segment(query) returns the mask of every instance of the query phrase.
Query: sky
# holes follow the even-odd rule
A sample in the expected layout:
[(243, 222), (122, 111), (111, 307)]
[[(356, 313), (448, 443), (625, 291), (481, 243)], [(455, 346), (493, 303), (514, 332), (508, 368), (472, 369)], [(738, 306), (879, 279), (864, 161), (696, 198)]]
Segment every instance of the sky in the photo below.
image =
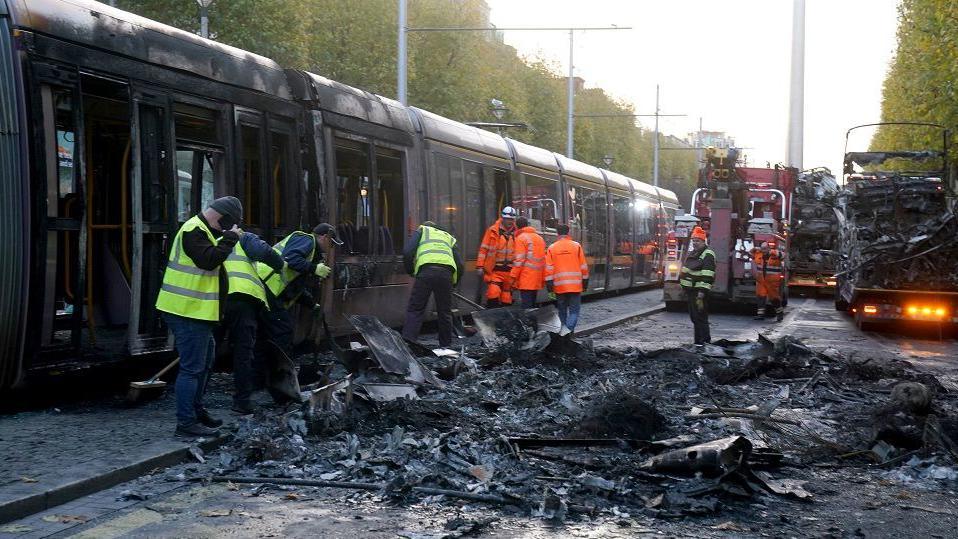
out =
[[(683, 138), (701, 124), (704, 130), (728, 132), (745, 151), (749, 165), (758, 166), (786, 161), (793, 0), (729, 0), (722, 2), (699, 0), (489, 0), (491, 22), (498, 27), (605, 26), (633, 27), (629, 30), (575, 32), (574, 44), (575, 74), (585, 79), (587, 87), (600, 87), (616, 98), (633, 104), (638, 114), (655, 113), (655, 86), (659, 84), (661, 114), (682, 114), (686, 117), (660, 118), (660, 131)], [(839, 176), (846, 130), (851, 126), (880, 121), (881, 87), (896, 46), (897, 0), (806, 0), (804, 168), (826, 166)], [(537, 56), (551, 61), (562, 74), (568, 73), (568, 32), (534, 31), (505, 31), (504, 39), (524, 56)], [(651, 129), (654, 119), (641, 117), (640, 122)]]

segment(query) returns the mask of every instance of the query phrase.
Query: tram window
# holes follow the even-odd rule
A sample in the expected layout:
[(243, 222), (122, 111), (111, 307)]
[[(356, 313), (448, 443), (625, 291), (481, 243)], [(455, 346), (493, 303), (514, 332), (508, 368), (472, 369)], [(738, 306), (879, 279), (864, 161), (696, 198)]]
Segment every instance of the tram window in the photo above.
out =
[(558, 182), (548, 179), (526, 174), (525, 178), (526, 184), (526, 196), (523, 203), (531, 220), (539, 221), (542, 231), (554, 232), (558, 215)]
[(429, 184), (429, 218), (447, 230), (452, 230), (453, 214), (456, 208), (452, 195), (450, 184), (451, 168), (461, 168), (460, 160), (440, 153), (434, 153), (435, 172)]
[(632, 216), (630, 200), (624, 197), (613, 196), (613, 219), (615, 246), (614, 247), (614, 254), (619, 255), (631, 255), (633, 251), (632, 234)]
[(76, 192), (74, 161), (75, 146), (76, 142), (75, 121), (72, 92), (68, 90), (53, 90), (53, 98), (55, 113), (57, 156), (58, 183), (59, 199)]
[(257, 127), (240, 123), (240, 176), (242, 180), (242, 200), (244, 208), (244, 221), (247, 226), (256, 227), (262, 226), (263, 222), (262, 179), (262, 157), (260, 152), (261, 140), (261, 130)]
[(271, 131), (270, 159), (271, 167), (270, 175), (272, 188), (273, 212), (273, 227), (284, 227), (297, 222), (299, 199), (296, 188), (295, 179), (289, 177), (290, 136), (286, 133)]
[(653, 206), (648, 202), (642, 199), (636, 199), (634, 202), (634, 211), (636, 219), (636, 239), (640, 244), (647, 243), (654, 240), (655, 214)]
[(339, 249), (346, 254), (372, 254), (369, 238), (372, 213), (372, 191), (370, 183), (368, 144), (340, 138), (336, 138), (334, 143), (335, 147), (335, 160), (338, 195), (338, 205), (339, 231), (344, 243)]
[(463, 161), (460, 159), (453, 159), (450, 165), (449, 171), (450, 189), (450, 203), (447, 210), (449, 221), (449, 228), (446, 230), (457, 237), (461, 235), (464, 229), (464, 216), (465, 210), (463, 194), (463, 174), (462, 165)]
[(175, 132), (177, 140), (186, 140), (216, 145), (222, 144), (217, 126), (217, 111), (182, 103), (174, 103)]
[[(585, 202), (588, 197), (594, 194), (594, 191), (575, 185), (569, 185), (566, 191), (566, 205), (570, 209), (569, 224), (573, 237), (581, 241), (586, 241), (588, 232), (587, 225), (587, 207)], [(590, 249), (587, 245), (586, 250)]]
[(378, 254), (391, 255), (402, 252), (404, 237), (404, 188), (402, 158), (402, 153), (398, 151), (384, 148), (376, 148), (376, 159), (378, 203), (375, 207), (379, 231), (376, 237)]
[[(222, 156), (220, 152), (184, 147), (178, 147), (176, 152), (177, 174), (177, 213), (179, 222), (185, 222), (194, 214), (207, 207), (214, 197), (216, 178)], [(194, 207), (195, 200), (199, 200), (199, 206)]]
[(604, 252), (608, 233), (607, 215), (608, 209), (605, 192), (601, 191), (593, 191), (586, 197), (584, 202), (586, 207), (585, 218), (585, 228), (589, 231), (588, 241), (589, 247), (586, 254), (593, 256), (604, 256)]
[(483, 211), (483, 182), (481, 165), (466, 160), (464, 164), (465, 192), (465, 207), (469, 210), (465, 212), (465, 229), (459, 239), (464, 244), (464, 252), (467, 257), (473, 257), (477, 252), (484, 232)]

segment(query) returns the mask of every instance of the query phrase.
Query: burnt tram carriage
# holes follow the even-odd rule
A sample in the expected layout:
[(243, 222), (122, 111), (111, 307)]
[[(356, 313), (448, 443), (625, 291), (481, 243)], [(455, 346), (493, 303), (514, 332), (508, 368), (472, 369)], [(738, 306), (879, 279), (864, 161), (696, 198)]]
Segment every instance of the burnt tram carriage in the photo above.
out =
[[(344, 243), (332, 257), (334, 276), (324, 282), (322, 295), (329, 320), (337, 330), (348, 331), (344, 313), (374, 313), (393, 326), (401, 323), (410, 279), (402, 269), (401, 252), (404, 239), (424, 219), (436, 220), (458, 237), (471, 271), (482, 234), (506, 204), (515, 206), (552, 241), (558, 222), (569, 222), (574, 237), (585, 246), (592, 274), (589, 293), (600, 293), (662, 282), (662, 249), (679, 203), (671, 192), (412, 107), (307, 72), (285, 69), (272, 60), (88, 0), (0, 0), (0, 249), (6, 268), (0, 279), (0, 387), (17, 386), (31, 369), (66, 368), (172, 352), (172, 341), (154, 307), (170, 243), (180, 225), (213, 198), (231, 193), (244, 201), (245, 228), (274, 243), (292, 231), (324, 220), (335, 224)], [(461, 288), (470, 292), (480, 285), (469, 270)], [(309, 318), (304, 312), (298, 338), (307, 335)]]

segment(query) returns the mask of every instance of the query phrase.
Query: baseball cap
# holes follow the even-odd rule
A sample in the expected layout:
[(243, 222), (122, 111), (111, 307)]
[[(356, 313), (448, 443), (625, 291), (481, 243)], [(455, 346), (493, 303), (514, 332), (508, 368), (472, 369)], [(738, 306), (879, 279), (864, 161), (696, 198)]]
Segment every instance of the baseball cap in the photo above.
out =
[(335, 227), (328, 223), (320, 223), (313, 228), (313, 233), (319, 235), (324, 235), (330, 238), (331, 241), (336, 245), (342, 245), (343, 241), (339, 240), (337, 234)]

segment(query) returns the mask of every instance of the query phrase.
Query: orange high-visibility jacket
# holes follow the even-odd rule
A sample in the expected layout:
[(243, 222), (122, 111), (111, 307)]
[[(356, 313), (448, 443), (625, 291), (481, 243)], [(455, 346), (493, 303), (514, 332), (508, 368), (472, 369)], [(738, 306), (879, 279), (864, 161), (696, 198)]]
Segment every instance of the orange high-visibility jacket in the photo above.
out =
[(501, 227), (502, 223), (501, 217), (485, 231), (477, 256), (476, 269), (483, 269), (489, 274), (497, 267), (511, 269), (513, 259), (514, 237)]
[(574, 241), (568, 236), (562, 236), (546, 250), (545, 282), (552, 282), (553, 290), (556, 294), (569, 293), (581, 293), (583, 289), (583, 280), (589, 278), (589, 272), (584, 253), (580, 244)]
[(782, 252), (776, 249), (771, 250), (767, 259), (767, 261), (761, 249), (752, 249), (753, 271), (754, 274), (763, 273), (781, 273), (782, 269)]
[(538, 290), (544, 287), (544, 271), (546, 251), (545, 241), (532, 226), (527, 226), (517, 231), (515, 238), (515, 255), (511, 275), (515, 288), (522, 290)]

